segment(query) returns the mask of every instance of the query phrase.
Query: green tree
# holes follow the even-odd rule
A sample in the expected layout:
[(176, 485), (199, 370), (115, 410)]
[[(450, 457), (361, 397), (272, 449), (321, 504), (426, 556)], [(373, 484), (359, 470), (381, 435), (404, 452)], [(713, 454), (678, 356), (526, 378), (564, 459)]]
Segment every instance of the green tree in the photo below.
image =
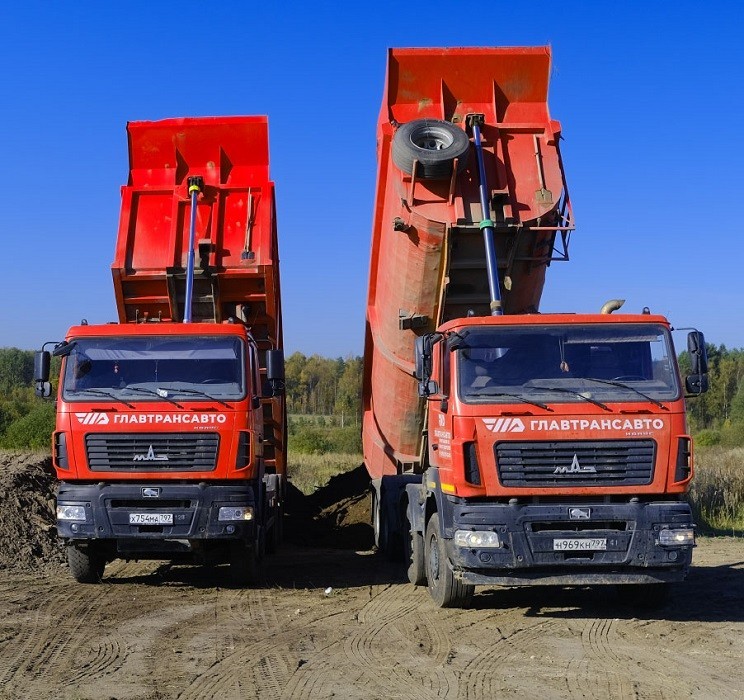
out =
[(357, 425), (361, 415), (362, 364), (362, 359), (358, 357), (352, 357), (346, 360), (343, 371), (339, 379), (337, 395), (334, 408), (336, 415), (341, 416), (341, 425), (344, 426), (348, 420), (353, 421), (353, 425)]
[(34, 355), (32, 351), (25, 351), (15, 348), (0, 348), (0, 391), (4, 394), (6, 394), (16, 387), (27, 387), (31, 385), (33, 379)]
[(37, 405), (27, 414), (10, 425), (0, 440), (0, 447), (14, 449), (50, 449), (51, 435), (54, 429), (55, 421), (55, 410), (53, 404), (44, 402)]

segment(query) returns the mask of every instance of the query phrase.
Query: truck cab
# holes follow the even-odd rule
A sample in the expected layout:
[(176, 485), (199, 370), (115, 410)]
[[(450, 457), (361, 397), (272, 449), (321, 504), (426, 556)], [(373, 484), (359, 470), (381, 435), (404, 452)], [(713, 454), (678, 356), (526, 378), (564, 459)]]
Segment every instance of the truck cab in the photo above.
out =
[[(425, 573), (436, 582), (449, 576), (465, 585), (534, 583), (566, 585), (633, 582), (651, 587), (685, 578), (694, 544), (694, 523), (685, 496), (693, 476), (692, 443), (686, 428), (684, 397), (669, 326), (664, 317), (647, 315), (556, 315), (470, 319), (449, 323), (419, 345), (418, 372), (428, 411), (428, 449), (422, 489), (409, 489), (411, 522), (424, 551), (437, 547), (450, 568)], [(433, 514), (438, 514), (439, 533), (426, 535)], [(692, 333), (690, 343), (704, 348), (700, 334)], [(700, 375), (687, 379), (687, 385), (695, 392)], [(703, 351), (695, 358), (698, 373), (705, 360)]]
[(215, 563), (229, 562), (234, 581), (251, 581), (266, 550), (276, 549), (281, 539), (286, 479), (286, 412), (283, 394), (282, 328), (274, 190), (268, 175), (268, 125), (265, 117), (224, 117), (135, 122), (128, 124), (130, 175), (122, 191), (121, 215), (112, 271), (118, 323), (73, 326), (62, 341), (36, 355), (37, 394), (49, 395), (50, 354), (62, 358), (52, 456), (59, 481), (57, 500), (58, 533), (65, 543), (71, 572), (80, 583), (100, 582), (106, 563), (116, 558)]

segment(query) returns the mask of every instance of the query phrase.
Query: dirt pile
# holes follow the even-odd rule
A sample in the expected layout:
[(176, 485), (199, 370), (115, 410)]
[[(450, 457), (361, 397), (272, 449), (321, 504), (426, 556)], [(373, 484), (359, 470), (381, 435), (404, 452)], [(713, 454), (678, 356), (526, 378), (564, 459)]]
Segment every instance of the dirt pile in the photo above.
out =
[(297, 544), (359, 550), (372, 549), (373, 543), (370, 509), (370, 477), (362, 464), (355, 469), (335, 476), (324, 486), (307, 497), (290, 485), (288, 496), (287, 537)]
[(57, 565), (63, 561), (63, 552), (56, 535), (54, 504), (55, 478), (50, 456), (36, 454), (0, 453), (0, 569), (12, 569), (35, 570)]
[[(57, 566), (64, 561), (64, 551), (57, 538), (55, 523), (55, 477), (49, 456), (36, 454), (0, 453), (0, 569), (37, 570)], [(363, 466), (333, 478), (309, 497), (290, 485), (285, 533), (288, 540), (301, 545), (360, 550), (372, 549), (373, 539), (370, 516), (369, 477)]]

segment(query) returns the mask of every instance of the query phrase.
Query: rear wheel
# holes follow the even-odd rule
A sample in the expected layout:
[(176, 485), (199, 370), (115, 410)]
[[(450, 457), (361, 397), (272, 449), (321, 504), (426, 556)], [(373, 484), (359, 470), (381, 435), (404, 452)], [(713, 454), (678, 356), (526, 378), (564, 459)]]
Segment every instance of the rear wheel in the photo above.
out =
[(404, 536), (405, 550), (405, 559), (408, 565), (407, 574), (409, 582), (416, 586), (420, 586), (426, 583), (426, 573), (424, 555), (424, 538), (422, 534), (410, 528), (407, 536)]
[(381, 500), (376, 490), (372, 490), (372, 522), (374, 534), (374, 543), (379, 552), (387, 553), (388, 548), (388, 533), (387, 522), (382, 511)]
[(379, 551), (380, 547), (380, 523), (379, 500), (376, 490), (371, 491), (371, 515), (374, 543), (374, 545)]
[(81, 547), (75, 544), (70, 544), (67, 548), (67, 560), (72, 575), (78, 583), (100, 583), (105, 567), (105, 558), (96, 552), (94, 548), (90, 547)]
[(438, 514), (434, 512), (429, 521), (426, 531), (426, 539), (425, 558), (429, 592), (436, 605), (443, 608), (454, 607), (464, 607), (471, 599), (474, 594), (475, 587), (473, 585), (465, 584), (455, 578), (453, 571), (449, 565), (446, 552), (442, 538)]

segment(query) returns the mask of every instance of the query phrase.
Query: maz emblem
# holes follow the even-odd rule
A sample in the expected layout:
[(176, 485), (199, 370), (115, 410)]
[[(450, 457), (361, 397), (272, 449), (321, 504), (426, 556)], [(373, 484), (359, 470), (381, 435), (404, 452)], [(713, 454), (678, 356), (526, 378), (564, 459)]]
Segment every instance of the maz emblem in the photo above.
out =
[(574, 454), (570, 467), (562, 466), (555, 469), (553, 474), (564, 474), (587, 473), (596, 473), (596, 469), (592, 466), (582, 467), (579, 462), (577, 454)]
[(167, 454), (158, 455), (155, 453), (152, 445), (150, 445), (148, 450), (146, 454), (135, 454), (133, 457), (133, 461), (168, 461), (168, 457)]

